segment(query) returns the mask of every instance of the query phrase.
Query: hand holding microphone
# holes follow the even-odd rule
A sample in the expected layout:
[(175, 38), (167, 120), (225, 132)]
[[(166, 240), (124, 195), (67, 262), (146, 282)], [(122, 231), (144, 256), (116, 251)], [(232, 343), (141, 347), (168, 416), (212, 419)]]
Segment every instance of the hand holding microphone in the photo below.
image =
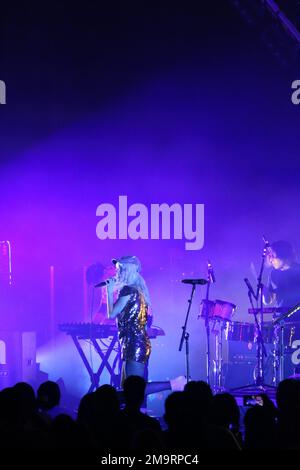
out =
[(105, 286), (109, 289), (113, 288), (116, 282), (117, 281), (115, 277), (111, 277), (106, 280), (102, 281), (94, 286), (96, 288), (101, 287), (105, 287)]

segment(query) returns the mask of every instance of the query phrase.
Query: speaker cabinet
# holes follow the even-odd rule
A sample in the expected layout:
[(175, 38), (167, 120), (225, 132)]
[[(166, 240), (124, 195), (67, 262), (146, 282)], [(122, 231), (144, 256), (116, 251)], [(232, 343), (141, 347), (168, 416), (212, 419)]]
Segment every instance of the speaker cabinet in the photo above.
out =
[(31, 383), (35, 382), (37, 368), (36, 363), (36, 332), (0, 331), (0, 389), (11, 386), (20, 381)]

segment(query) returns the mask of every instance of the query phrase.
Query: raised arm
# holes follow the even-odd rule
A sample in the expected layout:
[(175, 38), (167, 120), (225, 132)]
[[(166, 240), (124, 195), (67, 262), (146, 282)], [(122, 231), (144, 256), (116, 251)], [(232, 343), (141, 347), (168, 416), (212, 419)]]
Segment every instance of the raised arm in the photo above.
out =
[(114, 305), (113, 299), (114, 285), (114, 281), (112, 280), (106, 285), (107, 291), (107, 315), (109, 319), (112, 319), (119, 315), (122, 311), (126, 305), (130, 298), (130, 295), (120, 296)]
[(276, 301), (276, 289), (273, 288), (271, 278), (269, 275), (267, 282), (267, 286), (266, 284), (263, 288), (263, 303), (266, 305), (270, 305), (275, 303)]

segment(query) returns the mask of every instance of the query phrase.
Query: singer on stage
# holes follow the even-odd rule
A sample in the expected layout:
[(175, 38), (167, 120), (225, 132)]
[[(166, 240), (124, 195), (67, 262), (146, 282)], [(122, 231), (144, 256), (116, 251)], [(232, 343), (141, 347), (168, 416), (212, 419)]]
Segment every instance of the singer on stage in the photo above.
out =
[[(112, 260), (116, 267), (116, 277), (108, 280), (106, 285), (107, 291), (107, 312), (110, 319), (117, 318), (118, 332), (123, 364), (122, 369), (122, 384), (127, 376), (134, 375), (144, 377), (146, 368), (151, 351), (151, 346), (149, 338), (147, 334), (148, 308), (150, 304), (150, 299), (148, 289), (144, 280), (140, 273), (141, 268), (141, 264), (139, 260), (136, 256), (123, 256), (122, 258)], [(117, 300), (114, 304), (113, 295), (115, 290), (120, 291)]]

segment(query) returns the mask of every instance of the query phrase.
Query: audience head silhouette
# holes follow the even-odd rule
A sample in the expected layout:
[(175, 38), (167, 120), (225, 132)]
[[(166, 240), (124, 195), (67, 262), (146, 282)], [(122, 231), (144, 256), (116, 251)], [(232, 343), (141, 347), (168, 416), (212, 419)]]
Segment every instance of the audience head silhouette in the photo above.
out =
[(49, 410), (60, 404), (60, 400), (61, 396), (60, 391), (58, 384), (52, 381), (46, 381), (39, 386), (37, 393), (38, 404), (40, 409), (45, 410)]
[(140, 408), (143, 402), (145, 396), (146, 382), (142, 377), (138, 376), (129, 376), (124, 382), (124, 392), (125, 406), (135, 408)]

